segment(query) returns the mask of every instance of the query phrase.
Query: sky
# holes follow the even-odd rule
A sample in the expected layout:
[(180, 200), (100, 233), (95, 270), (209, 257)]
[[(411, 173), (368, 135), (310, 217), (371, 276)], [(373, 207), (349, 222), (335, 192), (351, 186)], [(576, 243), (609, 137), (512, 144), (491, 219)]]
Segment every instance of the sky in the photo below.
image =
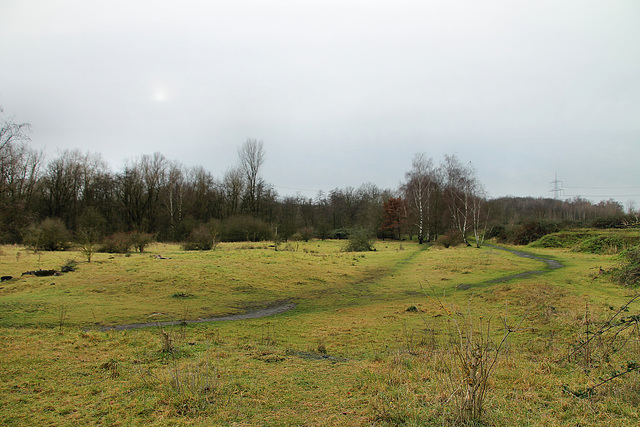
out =
[(640, 198), (640, 2), (636, 0), (318, 0), (150, 1), (128, 0), (0, 0), (0, 104), (15, 121), (32, 123), (31, 145), (53, 158), (67, 148), (100, 154), (115, 172), (128, 161), (157, 152), (188, 167), (201, 166), (218, 178), (238, 163), (237, 149), (249, 138), (263, 141), (266, 156), (262, 177), (280, 193), (314, 197), (317, 192), (371, 183), (381, 188), (398, 189), (416, 153), (424, 153), (438, 164), (447, 153), (472, 164), (490, 197), (515, 196), (551, 197), (556, 173), (560, 197), (582, 196), (593, 201), (612, 198), (624, 204)]

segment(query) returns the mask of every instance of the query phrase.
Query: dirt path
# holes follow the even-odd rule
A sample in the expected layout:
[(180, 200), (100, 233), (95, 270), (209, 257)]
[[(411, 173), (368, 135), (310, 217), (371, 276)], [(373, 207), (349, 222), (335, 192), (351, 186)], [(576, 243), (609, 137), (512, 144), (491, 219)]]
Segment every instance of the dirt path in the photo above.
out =
[(152, 322), (112, 326), (105, 327), (98, 329), (101, 331), (105, 331), (114, 330), (118, 331), (150, 327), (159, 326), (157, 327), (196, 323), (203, 323), (219, 321), (228, 321), (259, 318), (273, 315), (285, 312), (294, 309), (296, 304), (290, 303), (281, 305), (257, 310), (241, 314), (210, 318), (204, 318), (193, 320), (170, 321), (160, 322)]
[(564, 265), (557, 261), (552, 259), (545, 258), (521, 251), (501, 247), (488, 244), (484, 245), (495, 249), (509, 252), (518, 256), (521, 257), (537, 260), (545, 263), (550, 268), (547, 270), (533, 270), (527, 271), (490, 280), (483, 283), (502, 283), (512, 279), (521, 278), (533, 275), (544, 274), (556, 269), (564, 267)]
[[(188, 320), (157, 322), (152, 322), (121, 325), (103, 327), (98, 330), (105, 331), (114, 330), (118, 331), (145, 328), (157, 326), (159, 327), (195, 323), (204, 323), (220, 321), (230, 321), (265, 317), (286, 312), (295, 308), (295, 304), (289, 303), (252, 311), (246, 313), (210, 318), (204, 318), (193, 320)], [(490, 280), (482, 283), (501, 283), (518, 278), (547, 273), (552, 270), (564, 267), (564, 265), (555, 260), (541, 257), (521, 251), (485, 244), (485, 246), (495, 249), (509, 252), (521, 257), (538, 260), (546, 264), (550, 268), (545, 270), (531, 270)], [(409, 258), (400, 262), (403, 264), (407, 264), (419, 253), (417, 252)], [(465, 289), (474, 285), (462, 285)]]

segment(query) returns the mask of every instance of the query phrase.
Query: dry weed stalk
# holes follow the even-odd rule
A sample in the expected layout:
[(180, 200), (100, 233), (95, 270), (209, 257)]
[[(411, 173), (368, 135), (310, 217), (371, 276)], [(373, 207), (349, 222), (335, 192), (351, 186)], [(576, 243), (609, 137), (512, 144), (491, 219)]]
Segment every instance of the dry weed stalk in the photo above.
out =
[(504, 332), (500, 341), (496, 346), (491, 337), (492, 333), (490, 320), (485, 321), (482, 316), (474, 321), (469, 309), (466, 315), (446, 308), (439, 298), (433, 298), (425, 293), (429, 299), (434, 300), (455, 326), (451, 332), (450, 349), (457, 369), (449, 367), (452, 384), (455, 388), (445, 403), (455, 399), (457, 403), (458, 421), (465, 423), (479, 420), (483, 414), (485, 399), (490, 377), (496, 366), (498, 358), (506, 343), (511, 333), (521, 331), (520, 327), (527, 315), (523, 316), (515, 327), (507, 325), (507, 312), (503, 318)]
[(208, 358), (201, 363), (193, 363), (185, 365), (179, 365), (175, 359), (170, 374), (170, 382), (173, 389), (179, 393), (185, 392), (195, 395), (212, 391), (216, 388), (218, 374), (216, 368), (212, 366)]
[[(640, 299), (640, 294), (636, 294), (617, 310), (594, 331), (590, 330), (589, 325), (597, 323), (590, 320), (588, 305), (586, 307), (583, 323), (585, 327), (585, 338), (578, 341), (567, 355), (557, 360), (556, 364), (565, 361), (582, 362), (585, 372), (590, 374), (592, 369), (602, 374), (593, 380), (594, 385), (573, 389), (567, 385), (563, 386), (564, 391), (574, 397), (585, 398), (592, 396), (598, 388), (618, 378), (633, 372), (640, 372), (640, 365), (637, 361), (637, 346), (640, 341), (640, 314), (623, 315), (629, 312), (631, 304)], [(636, 348), (629, 348), (634, 344)]]
[(162, 352), (166, 353), (170, 353), (174, 352), (175, 348), (173, 344), (173, 339), (170, 333), (166, 332), (163, 328), (161, 332), (162, 340)]

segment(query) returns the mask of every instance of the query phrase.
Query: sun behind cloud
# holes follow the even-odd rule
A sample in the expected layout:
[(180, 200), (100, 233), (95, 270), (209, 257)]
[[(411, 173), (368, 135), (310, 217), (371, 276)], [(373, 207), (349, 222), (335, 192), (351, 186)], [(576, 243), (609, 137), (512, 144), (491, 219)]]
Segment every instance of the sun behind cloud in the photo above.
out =
[(157, 102), (164, 102), (168, 100), (168, 96), (167, 91), (163, 88), (156, 88), (154, 91), (153, 96), (153, 100)]

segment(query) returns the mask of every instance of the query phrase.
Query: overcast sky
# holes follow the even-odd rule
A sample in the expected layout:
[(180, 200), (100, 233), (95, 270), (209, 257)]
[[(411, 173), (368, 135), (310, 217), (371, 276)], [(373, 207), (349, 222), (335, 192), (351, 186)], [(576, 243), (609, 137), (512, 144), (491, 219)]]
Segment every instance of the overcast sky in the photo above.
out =
[(567, 196), (580, 195), (596, 200), (612, 197), (624, 203), (633, 198), (640, 203), (640, 1), (636, 0), (421, 0), (312, 0), (139, 1), (133, 0), (0, 0), (0, 104), (15, 121), (32, 123), (32, 146), (44, 149), (50, 159), (60, 150), (77, 148), (101, 154), (115, 172), (129, 159), (158, 152), (187, 166), (201, 165), (219, 178), (237, 162), (237, 148), (248, 138), (263, 140), (266, 154), (263, 176), (281, 194), (299, 193), (313, 198), (317, 191), (371, 183), (394, 190), (401, 183), (415, 153), (424, 152), (438, 163), (445, 154), (457, 154), (461, 161), (473, 163), (490, 196), (548, 196), (556, 172)]

